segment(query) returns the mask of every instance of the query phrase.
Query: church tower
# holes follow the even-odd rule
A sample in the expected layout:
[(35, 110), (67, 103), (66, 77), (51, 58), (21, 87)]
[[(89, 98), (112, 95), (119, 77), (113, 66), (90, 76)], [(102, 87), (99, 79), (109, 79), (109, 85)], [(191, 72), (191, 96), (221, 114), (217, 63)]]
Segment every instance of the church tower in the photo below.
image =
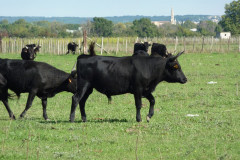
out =
[(171, 24), (176, 25), (176, 20), (174, 18), (174, 12), (172, 8), (171, 11)]

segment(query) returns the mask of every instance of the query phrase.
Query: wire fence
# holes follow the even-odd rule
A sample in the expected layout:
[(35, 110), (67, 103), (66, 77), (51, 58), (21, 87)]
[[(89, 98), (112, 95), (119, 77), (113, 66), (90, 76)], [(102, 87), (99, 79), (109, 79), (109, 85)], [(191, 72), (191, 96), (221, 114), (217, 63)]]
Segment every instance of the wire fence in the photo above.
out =
[[(187, 53), (216, 53), (214, 52), (221, 53), (240, 52), (240, 37), (232, 37), (229, 39), (220, 39), (212, 37), (184, 37), (162, 38), (158, 37), (154, 38), (149, 38), (127, 37), (92, 37), (87, 39), (87, 43), (89, 44), (91, 40), (97, 43), (96, 51), (101, 53), (105, 51), (105, 52), (109, 53), (116, 54), (122, 53), (127, 55), (131, 55), (133, 51), (134, 43), (139, 42), (143, 42), (147, 41), (153, 43), (158, 43), (165, 44), (169, 53), (172, 53), (184, 50)], [(4, 38), (0, 39), (0, 53), (21, 53), (22, 48), (27, 44), (33, 44), (33, 43), (41, 45), (40, 53), (47, 54), (54, 54), (59, 55), (66, 54), (67, 50), (67, 44), (73, 41), (79, 45), (76, 53), (79, 54), (82, 50), (80, 52), (79, 48), (82, 48), (83, 44), (83, 38), (82, 37), (78, 38), (33, 38), (29, 39), (23, 38)]]

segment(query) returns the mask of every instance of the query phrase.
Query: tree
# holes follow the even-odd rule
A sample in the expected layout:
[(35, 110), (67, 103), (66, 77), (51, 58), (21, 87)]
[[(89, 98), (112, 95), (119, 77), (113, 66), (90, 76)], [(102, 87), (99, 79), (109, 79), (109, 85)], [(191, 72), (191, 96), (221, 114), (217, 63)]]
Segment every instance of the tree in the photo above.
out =
[(114, 25), (113, 32), (114, 36), (122, 36), (126, 33), (126, 29), (127, 29), (126, 25), (122, 23), (118, 23)]
[(199, 33), (200, 31), (201, 35), (206, 36), (216, 36), (215, 30), (217, 25), (217, 24), (211, 21), (201, 21), (198, 26), (197, 28)]
[(168, 37), (172, 37), (176, 36), (176, 32), (178, 31), (178, 26), (177, 25), (173, 25), (169, 23), (165, 23), (167, 24), (164, 24), (158, 28), (161, 28), (162, 31), (158, 34), (163, 34), (163, 36)]
[(176, 35), (180, 37), (184, 36), (189, 37), (197, 36), (199, 34), (196, 32), (194, 32), (189, 29), (190, 28), (185, 28), (180, 25), (178, 25), (178, 29), (176, 33)]
[(240, 34), (240, 4), (240, 0), (238, 0), (225, 5), (225, 15), (222, 16), (222, 20), (218, 23), (223, 27), (224, 31), (230, 31), (233, 35)]
[(219, 35), (223, 30), (221, 26), (219, 25), (217, 25), (215, 29), (216, 36), (217, 35)]
[(102, 36), (105, 37), (110, 36), (112, 35), (113, 27), (113, 22), (103, 18), (94, 17), (93, 20), (94, 31), (98, 36)]
[(146, 18), (142, 18), (138, 20), (135, 20), (134, 19), (133, 24), (132, 28), (134, 32), (135, 32), (137, 36), (142, 37), (155, 37), (157, 34), (157, 26), (151, 23), (150, 19)]
[(8, 20), (4, 19), (5, 20), (0, 21), (0, 25), (8, 25), (9, 24)]
[(182, 25), (182, 27), (189, 29), (192, 29), (197, 27), (197, 25), (196, 24), (189, 20), (185, 21)]

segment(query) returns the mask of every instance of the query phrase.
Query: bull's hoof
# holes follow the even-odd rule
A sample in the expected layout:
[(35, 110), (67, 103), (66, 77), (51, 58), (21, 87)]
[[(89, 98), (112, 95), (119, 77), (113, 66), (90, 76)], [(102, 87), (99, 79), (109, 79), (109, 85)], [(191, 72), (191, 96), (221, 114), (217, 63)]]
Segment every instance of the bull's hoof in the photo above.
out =
[(87, 121), (86, 117), (82, 117), (82, 122), (86, 122)]
[(45, 119), (43, 120), (49, 121), (50, 119), (46, 116), (42, 117)]
[(15, 116), (13, 115), (11, 116), (10, 117), (11, 120), (16, 120)]
[(136, 119), (137, 122), (141, 122), (143, 120), (141, 118), (137, 119), (139, 118)]
[(147, 118), (147, 122), (149, 122), (151, 118), (149, 116), (145, 117)]
[(23, 117), (25, 116), (21, 114), (19, 117), (21, 119), (25, 118)]

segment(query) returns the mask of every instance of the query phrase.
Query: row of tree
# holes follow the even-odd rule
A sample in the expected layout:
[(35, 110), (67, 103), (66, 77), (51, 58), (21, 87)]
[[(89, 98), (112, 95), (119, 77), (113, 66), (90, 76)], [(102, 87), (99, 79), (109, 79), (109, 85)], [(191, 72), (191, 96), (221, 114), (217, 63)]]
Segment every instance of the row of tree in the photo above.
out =
[[(116, 24), (111, 21), (104, 18), (95, 17), (93, 20), (81, 25), (79, 24), (64, 24), (59, 22), (55, 22), (41, 21), (29, 23), (22, 19), (17, 20), (13, 23), (10, 23), (6, 20), (0, 21), (0, 34), (4, 36), (15, 37), (22, 37), (20, 38), (29, 37), (80, 37), (82, 34), (82, 30), (87, 30), (88, 36), (110, 37), (110, 36), (114, 37), (119, 36), (123, 37), (127, 36), (150, 37), (164, 37), (183, 36), (187, 37), (194, 36), (216, 36), (219, 32), (223, 31), (230, 31), (234, 35), (240, 34), (240, 9), (240, 0), (238, 0), (226, 5), (225, 8), (225, 15), (222, 16), (222, 20), (218, 24), (214, 22), (210, 21), (201, 21), (198, 25), (188, 20), (180, 24), (174, 25), (169, 24), (171, 23), (164, 24), (159, 27), (151, 23), (150, 19), (146, 18), (142, 18), (138, 20), (135, 20), (131, 23), (116, 23)], [(69, 30), (75, 30), (73, 33), (67, 32), (67, 28)], [(198, 31), (191, 31), (195, 27)]]
[[(217, 24), (210, 21), (202, 21), (198, 24), (194, 24), (194, 23), (190, 21), (186, 21), (182, 24), (174, 25), (169, 24), (165, 24), (159, 27), (151, 23), (150, 19), (144, 18), (135, 20), (131, 23), (119, 23), (115, 24), (107, 19), (95, 17), (92, 22), (88, 22), (82, 25), (74, 24), (64, 24), (57, 22), (53, 22), (41, 21), (30, 23), (26, 22), (24, 19), (20, 19), (12, 23), (8, 23), (8, 21), (4, 20), (0, 22), (0, 31), (2, 35), (10, 37), (22, 37), (20, 38), (29, 37), (78, 37), (82, 35), (82, 30), (87, 30), (89, 36), (101, 36), (106, 37), (113, 36), (111, 37), (122, 36), (120, 37), (127, 36), (150, 37), (159, 37), (167, 36), (165, 37), (180, 36), (202, 36), (200, 35), (209, 36), (216, 36), (217, 32), (221, 31), (221, 27)], [(191, 28), (197, 28), (197, 33), (190, 30)], [(66, 31), (68, 30), (73, 30), (73, 33)], [(216, 28), (220, 28), (217, 31)]]

